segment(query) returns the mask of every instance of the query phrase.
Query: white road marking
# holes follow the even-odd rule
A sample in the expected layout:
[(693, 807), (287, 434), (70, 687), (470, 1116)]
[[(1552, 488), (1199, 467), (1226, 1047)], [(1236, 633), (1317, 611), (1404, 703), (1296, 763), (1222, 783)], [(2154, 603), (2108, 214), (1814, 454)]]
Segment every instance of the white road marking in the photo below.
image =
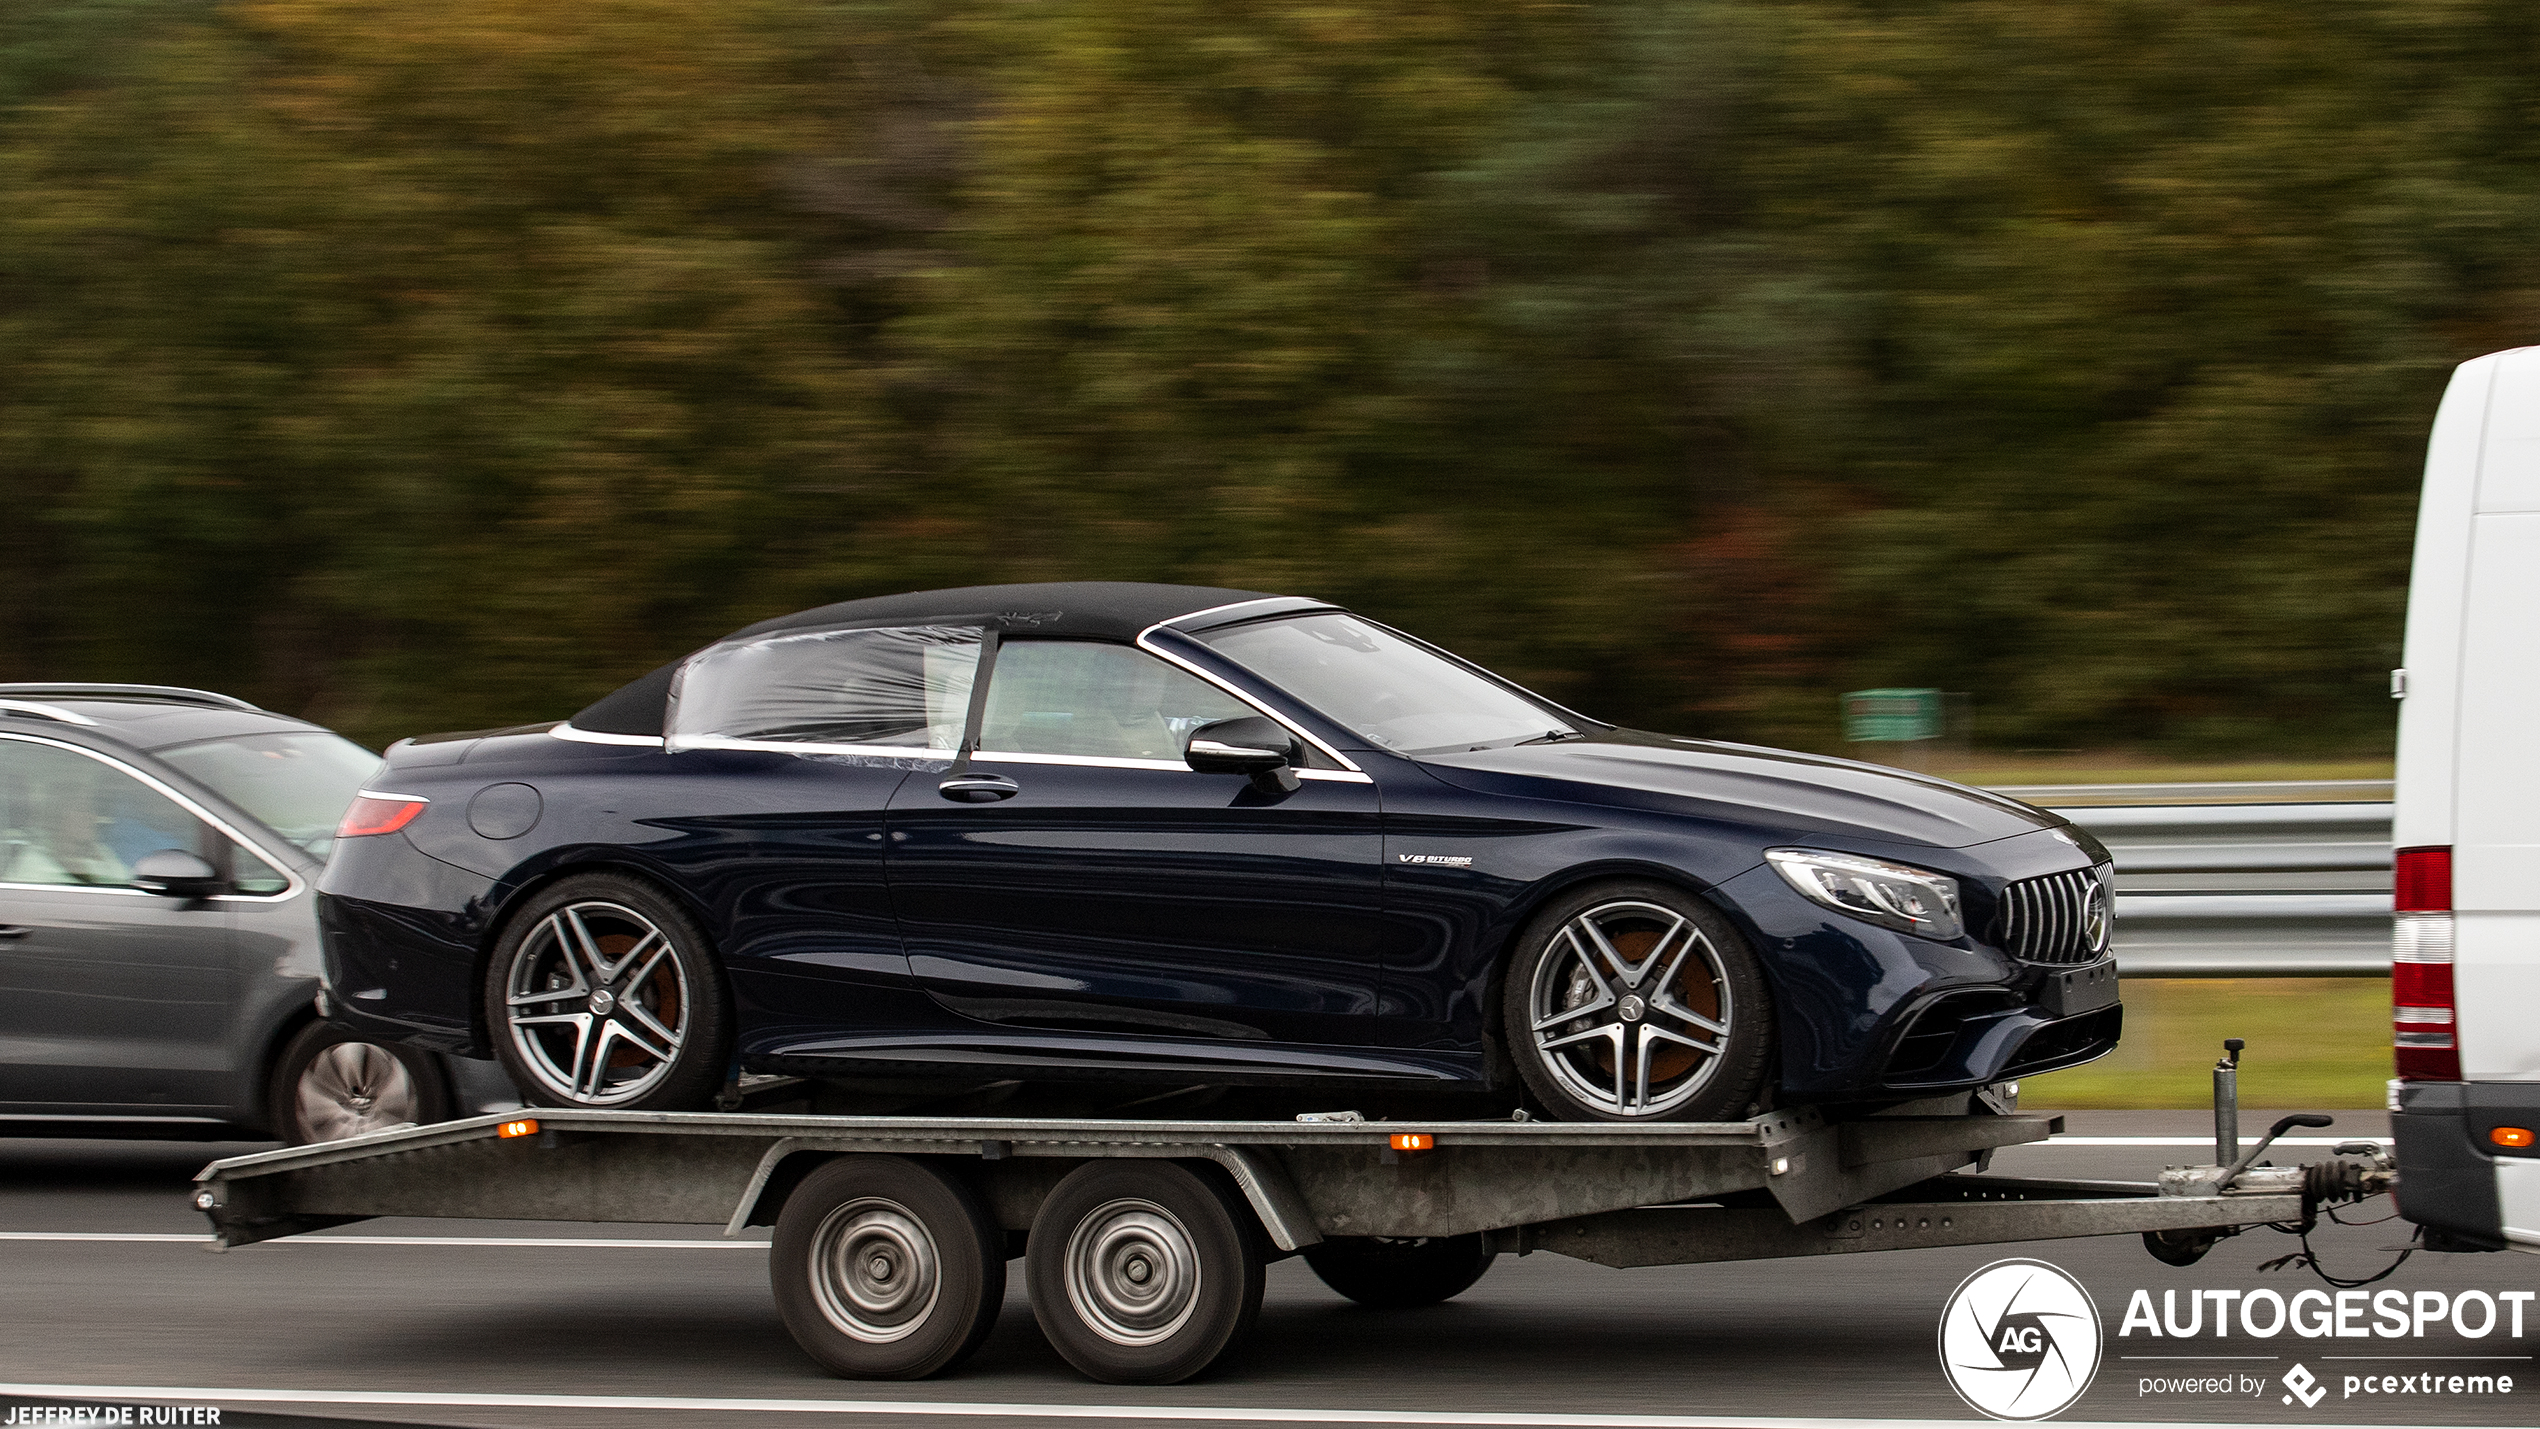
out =
[[(770, 1245), (765, 1241), (685, 1239), (573, 1238), (346, 1235), (314, 1234), (285, 1237), (261, 1243), (278, 1245), (447, 1246), (517, 1248), (743, 1249), (765, 1251)], [(89, 1232), (0, 1232), (0, 1241), (171, 1243), (209, 1244), (214, 1237), (205, 1234)]]
[[(2213, 1147), (2215, 1138), (2208, 1136), (2115, 1136), (2059, 1135), (2044, 1141), (2019, 1143), (1998, 1150), (2042, 1147)], [(2385, 1146), (2394, 1144), (2388, 1136), (2308, 1137), (2285, 1136), (2277, 1139), (2272, 1145), (2280, 1147), (2302, 1146), (2331, 1147), (2351, 1141), (2363, 1141)], [(2241, 1138), (2244, 1147), (2254, 1147), (2263, 1132), (2255, 1135), (2244, 1133)]]
[[(1994, 1429), (1998, 1421), (1855, 1418), (1422, 1411), (1206, 1406), (998, 1403), (911, 1400), (787, 1399), (194, 1388), (0, 1383), (0, 1396), (46, 1399), (246, 1404), (298, 1404), (457, 1408), (541, 1408), (582, 1410), (665, 1410), (689, 1413), (742, 1412), (1218, 1422), (1528, 1426), (1585, 1426), (1601, 1429)], [(2141, 1429), (2116, 1422), (2059, 1420), (2057, 1429)], [(2158, 1429), (2246, 1429), (2246, 1425), (2162, 1421)], [(2336, 1429), (2396, 1429), (2400, 1426), (2340, 1425)], [(2439, 1429), (2414, 1424), (2403, 1429)]]

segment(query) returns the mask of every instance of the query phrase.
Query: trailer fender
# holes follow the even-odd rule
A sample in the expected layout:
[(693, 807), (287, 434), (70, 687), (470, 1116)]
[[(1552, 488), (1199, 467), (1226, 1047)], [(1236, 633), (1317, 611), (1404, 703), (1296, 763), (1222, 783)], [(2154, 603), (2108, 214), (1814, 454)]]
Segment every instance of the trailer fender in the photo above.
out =
[[(1095, 1156), (1209, 1160), (1223, 1168), (1255, 1213), (1269, 1238), (1282, 1252), (1295, 1252), (1323, 1241), (1313, 1215), (1283, 1165), (1263, 1150), (1221, 1145), (1135, 1147), (1117, 1144), (1101, 1146)], [(811, 1137), (788, 1137), (777, 1142), (764, 1153), (725, 1227), (724, 1234), (732, 1237), (748, 1226), (774, 1224), (787, 1196), (819, 1163), (838, 1155), (862, 1153), (943, 1155), (940, 1142), (917, 1146)], [(1032, 1148), (1001, 1141), (978, 1142), (980, 1160), (991, 1163), (1011, 1162), (1020, 1150), (1030, 1160)], [(1074, 1162), (1092, 1158), (1071, 1147)]]

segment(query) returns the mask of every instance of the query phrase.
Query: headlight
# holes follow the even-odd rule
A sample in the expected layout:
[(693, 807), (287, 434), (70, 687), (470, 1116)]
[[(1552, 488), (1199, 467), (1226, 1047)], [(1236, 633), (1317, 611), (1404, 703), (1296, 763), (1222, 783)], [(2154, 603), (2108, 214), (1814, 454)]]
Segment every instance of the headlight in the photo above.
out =
[(1957, 881), (1945, 875), (1853, 854), (1798, 848), (1767, 849), (1765, 857), (1787, 882), (1809, 899), (1862, 921), (1936, 940), (1952, 940), (1963, 934)]

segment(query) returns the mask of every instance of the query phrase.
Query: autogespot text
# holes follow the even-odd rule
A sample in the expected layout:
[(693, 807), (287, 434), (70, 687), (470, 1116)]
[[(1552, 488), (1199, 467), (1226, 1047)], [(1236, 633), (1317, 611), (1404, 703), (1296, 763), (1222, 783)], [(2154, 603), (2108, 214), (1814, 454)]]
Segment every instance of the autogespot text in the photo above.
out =
[(2117, 1335), (2178, 1339), (2228, 1336), (2235, 1327), (2242, 1335), (2265, 1340), (2288, 1332), (2303, 1338), (2421, 1338), (2433, 1333), (2472, 1339), (2525, 1337), (2525, 1308), (2540, 1292), (2467, 1290), (2454, 1295), (2435, 1290), (2302, 1290), (2287, 1296), (2274, 1290), (2192, 1289), (2163, 1291), (2157, 1314), (2149, 1290), (2134, 1289)]

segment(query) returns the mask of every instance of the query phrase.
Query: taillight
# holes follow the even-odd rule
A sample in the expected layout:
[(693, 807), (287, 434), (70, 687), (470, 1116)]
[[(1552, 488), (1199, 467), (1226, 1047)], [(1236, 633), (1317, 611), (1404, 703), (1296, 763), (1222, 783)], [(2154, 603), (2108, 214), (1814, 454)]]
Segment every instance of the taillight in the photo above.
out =
[(2456, 1081), (2461, 1079), (2453, 977), (2454, 919), (2452, 891), (2452, 851), (2448, 846), (2399, 849), (2395, 856), (2393, 969), (2394, 1057), (2398, 1078), (2411, 1081)]
[(404, 827), (426, 807), (430, 800), (415, 796), (363, 793), (356, 797), (342, 819), (336, 832), (337, 838), (351, 838), (392, 833)]

